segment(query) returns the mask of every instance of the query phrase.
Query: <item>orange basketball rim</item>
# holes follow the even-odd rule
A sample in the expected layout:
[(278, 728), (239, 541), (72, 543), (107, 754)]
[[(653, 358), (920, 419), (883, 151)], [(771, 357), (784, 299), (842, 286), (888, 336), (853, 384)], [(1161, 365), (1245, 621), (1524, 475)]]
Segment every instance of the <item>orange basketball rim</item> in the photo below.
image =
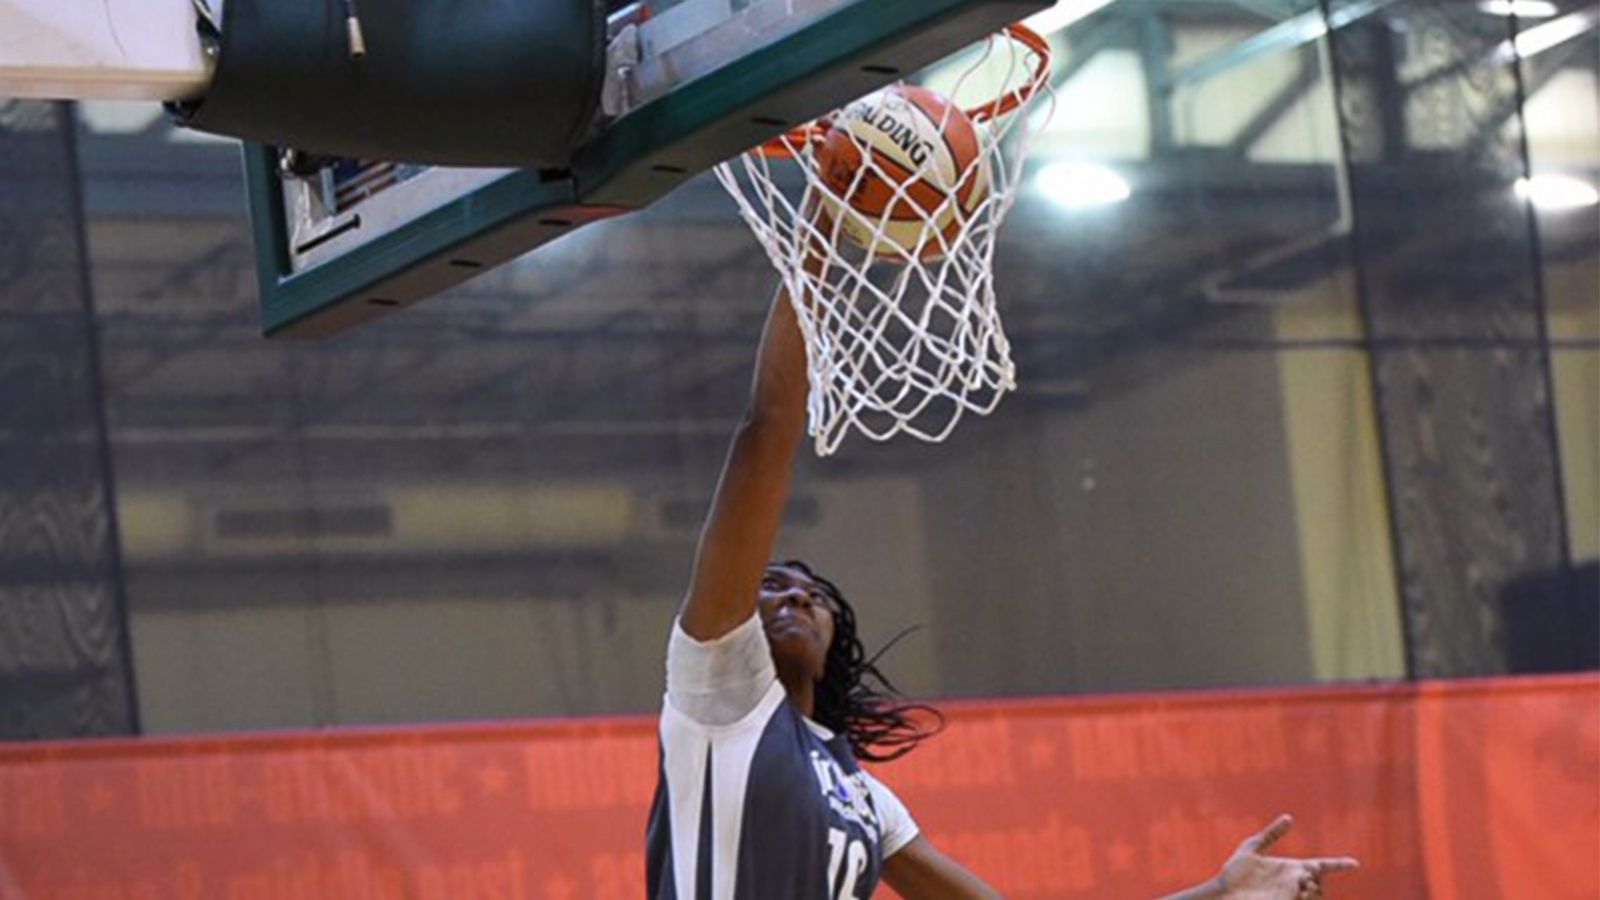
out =
[[(1048, 40), (1032, 29), (1020, 23), (1014, 23), (1001, 31), (999, 35), (1023, 45), (1033, 52), (1035, 58), (1034, 71), (1021, 85), (986, 103), (962, 111), (976, 125), (999, 118), (1026, 104), (1049, 76), (1052, 55)], [(771, 157), (793, 157), (798, 155), (804, 147), (822, 143), (832, 127), (830, 115), (797, 127), (761, 145), (757, 150), (763, 155)]]

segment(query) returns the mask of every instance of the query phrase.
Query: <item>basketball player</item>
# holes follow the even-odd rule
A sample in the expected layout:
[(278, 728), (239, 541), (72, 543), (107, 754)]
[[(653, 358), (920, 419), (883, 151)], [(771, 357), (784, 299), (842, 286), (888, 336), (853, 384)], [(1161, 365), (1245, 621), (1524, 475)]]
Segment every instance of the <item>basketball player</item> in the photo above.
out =
[[(833, 585), (801, 563), (769, 563), (806, 417), (806, 353), (787, 295), (781, 290), (767, 317), (748, 411), (733, 441), (702, 533), (689, 589), (669, 640), (666, 696), (660, 721), (661, 773), (648, 824), (648, 895), (659, 900), (839, 900), (868, 898), (881, 879), (909, 900), (999, 897), (998, 892), (929, 843), (894, 793), (858, 765), (857, 759), (891, 760), (930, 735), (913, 714), (927, 708), (894, 703), (891, 687), (861, 650), (851, 608)], [(1290, 826), (1285, 816), (1245, 841), (1216, 878), (1174, 897), (1291, 900), (1320, 897), (1322, 875), (1355, 866), (1352, 859), (1283, 859), (1263, 854)]]

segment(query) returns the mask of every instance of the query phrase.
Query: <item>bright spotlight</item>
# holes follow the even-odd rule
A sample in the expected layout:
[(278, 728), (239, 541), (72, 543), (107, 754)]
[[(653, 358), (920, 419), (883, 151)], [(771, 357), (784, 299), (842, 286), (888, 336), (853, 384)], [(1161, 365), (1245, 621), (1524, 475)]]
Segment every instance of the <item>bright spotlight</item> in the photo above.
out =
[(1040, 192), (1062, 206), (1075, 209), (1107, 205), (1126, 201), (1131, 195), (1131, 189), (1127, 181), (1116, 172), (1104, 166), (1078, 162), (1057, 162), (1047, 166), (1036, 176), (1036, 186)]
[(1516, 58), (1526, 59), (1594, 30), (1600, 22), (1600, 11), (1592, 8), (1572, 13), (1537, 25), (1520, 32), (1509, 43), (1513, 55), (1507, 56), (1503, 44), (1494, 54), (1496, 60), (1502, 64)]
[(1495, 15), (1512, 16), (1524, 19), (1549, 18), (1559, 14), (1559, 7), (1549, 0), (1482, 0), (1477, 7), (1483, 12)]
[(1600, 192), (1592, 185), (1578, 178), (1565, 175), (1543, 174), (1515, 180), (1514, 189), (1516, 196), (1532, 204), (1538, 209), (1546, 211), (1567, 210), (1600, 205)]
[(1060, 0), (1055, 5), (1025, 20), (1024, 24), (1043, 35), (1048, 35), (1059, 31), (1110, 4), (1113, 0)]

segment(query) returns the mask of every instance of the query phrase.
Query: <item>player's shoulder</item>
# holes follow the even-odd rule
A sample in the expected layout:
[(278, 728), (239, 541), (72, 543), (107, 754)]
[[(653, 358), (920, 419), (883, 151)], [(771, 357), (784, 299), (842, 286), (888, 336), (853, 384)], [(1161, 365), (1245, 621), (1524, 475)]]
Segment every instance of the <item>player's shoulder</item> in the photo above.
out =
[[(674, 735), (690, 734), (714, 742), (750, 732), (767, 730), (789, 703), (781, 683), (774, 679), (762, 690), (748, 695), (754, 702), (744, 698), (725, 698), (714, 704), (697, 703), (696, 700), (715, 700), (709, 697), (691, 698), (669, 691), (664, 695), (660, 720), (661, 736), (666, 739)], [(712, 708), (717, 708), (717, 715), (706, 714)]]
[(858, 766), (858, 772), (863, 779), (869, 786), (893, 793), (887, 784), (870, 770), (864, 766)]
[(898, 810), (906, 810), (905, 804), (896, 791), (887, 783), (865, 767), (860, 767), (858, 772), (874, 801), (880, 807), (892, 807)]

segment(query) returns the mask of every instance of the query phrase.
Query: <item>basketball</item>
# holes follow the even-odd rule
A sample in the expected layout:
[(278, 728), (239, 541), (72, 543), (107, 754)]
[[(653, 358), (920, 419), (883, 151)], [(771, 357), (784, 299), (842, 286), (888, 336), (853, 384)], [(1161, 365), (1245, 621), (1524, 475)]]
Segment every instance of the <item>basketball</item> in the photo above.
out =
[(976, 126), (965, 113), (940, 94), (921, 87), (895, 85), (852, 103), (839, 113), (817, 153), (819, 174), (829, 190), (821, 193), (828, 218), (823, 227), (832, 236), (835, 225), (846, 241), (878, 257), (935, 259), (945, 254), (955, 236), (989, 195), (989, 179)]

